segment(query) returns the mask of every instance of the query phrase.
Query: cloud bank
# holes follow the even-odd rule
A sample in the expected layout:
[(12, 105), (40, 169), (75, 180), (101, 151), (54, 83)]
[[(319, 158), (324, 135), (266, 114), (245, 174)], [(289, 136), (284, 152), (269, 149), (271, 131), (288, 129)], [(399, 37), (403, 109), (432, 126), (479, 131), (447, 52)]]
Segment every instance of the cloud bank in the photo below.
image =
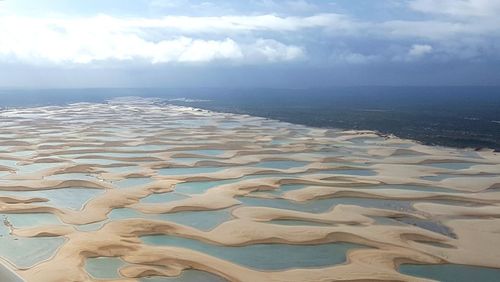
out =
[[(396, 61), (410, 63), (430, 57), (439, 61), (462, 60), (487, 60), (500, 57), (500, 18), (496, 16), (500, 11), (500, 2), (487, 0), (411, 0), (399, 5), (405, 16), (394, 18), (371, 19), (350, 13), (348, 9), (336, 9), (331, 6), (301, 0), (285, 2), (282, 6), (287, 8), (287, 13), (233, 11), (232, 15), (203, 16), (197, 15), (172, 15), (151, 17), (141, 16), (134, 17), (102, 14), (72, 17), (39, 15), (35, 16), (17, 15), (8, 12), (0, 13), (0, 63), (16, 63), (40, 65), (90, 65), (94, 67), (104, 64), (154, 64), (200, 64), (217, 63), (237, 65), (278, 64), (298, 62), (319, 65), (389, 63)], [(191, 3), (187, 0), (171, 1), (151, 1), (152, 6), (170, 9)], [(269, 1), (257, 1), (261, 7), (279, 9), (279, 2)], [(215, 9), (217, 5), (209, 1), (195, 6)]]
[(129, 61), (136, 60), (154, 64), (161, 63), (199, 63), (215, 61), (233, 61), (245, 64), (286, 61), (291, 61), (303, 58), (306, 54), (300, 46), (288, 45), (273, 39), (259, 38), (238, 42), (228, 37), (214, 40), (175, 34), (166, 35), (167, 39), (155, 39), (150, 36), (159, 29), (175, 29), (194, 32), (214, 32), (221, 33), (227, 30), (246, 31), (254, 29), (296, 29), (318, 24), (313, 22), (298, 24), (298, 21), (273, 17), (263, 17), (274, 23), (266, 26), (258, 19), (259, 24), (251, 25), (248, 17), (223, 19), (220, 22), (211, 18), (193, 19), (194, 25), (187, 24), (189, 19), (185, 17), (175, 18), (166, 18), (161, 20), (141, 19), (124, 20), (107, 16), (101, 16), (85, 19), (37, 19), (10, 17), (0, 19), (0, 57), (4, 60), (16, 60), (38, 64), (43, 63), (61, 64), (65, 63), (86, 64), (98, 61)]

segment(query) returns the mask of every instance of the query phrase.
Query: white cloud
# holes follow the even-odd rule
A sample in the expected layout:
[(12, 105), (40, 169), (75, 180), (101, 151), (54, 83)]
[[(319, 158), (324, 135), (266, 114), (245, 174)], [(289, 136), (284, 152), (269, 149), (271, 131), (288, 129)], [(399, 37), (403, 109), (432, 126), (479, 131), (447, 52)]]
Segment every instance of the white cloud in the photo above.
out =
[(433, 47), (429, 45), (423, 44), (414, 44), (410, 49), (408, 52), (408, 55), (414, 57), (420, 57), (430, 53), (433, 51)]
[[(410, 57), (418, 57), (432, 52), (444, 58), (481, 58), (481, 51), (497, 55), (500, 18), (483, 16), (456, 17), (450, 15), (464, 15), (468, 6), (474, 16), (488, 14), (484, 7), (494, 10), (496, 5), (490, 5), (482, 0), (456, 0), (466, 6), (459, 9), (451, 5), (451, 0), (436, 1), (420, 0), (409, 0), (410, 9), (428, 13), (423, 20), (407, 20), (367, 21), (336, 13), (326, 13), (307, 16), (281, 16), (274, 14), (210, 16), (169, 16), (157, 18), (128, 18), (103, 15), (73, 18), (38, 18), (0, 15), (0, 61), (19, 61), (37, 64), (63, 64), (67, 63), (82, 64), (109, 61), (136, 61), (144, 63), (203, 63), (215, 61), (228, 61), (241, 64), (256, 63), (270, 63), (290, 61), (317, 56), (315, 62), (326, 60), (356, 64), (400, 58), (405, 61)], [(327, 46), (332, 42), (344, 42), (366, 40), (366, 45), (375, 38), (390, 47), (368, 55), (351, 51), (349, 46), (332, 51), (333, 55), (329, 58)], [(283, 3), (306, 9), (313, 8), (312, 4), (303, 0), (291, 0)], [(152, 1), (152, 5), (176, 6), (187, 0), (170, 0), (166, 1)], [(407, 42), (424, 42), (429, 45), (415, 45), (408, 51)], [(431, 3), (440, 3), (441, 13)], [(318, 56), (310, 51), (318, 49)]]
[(373, 32), (380, 34), (388, 38), (394, 37), (399, 38), (422, 38), (439, 42), (444, 42), (453, 39), (477, 37), (487, 37), (494, 38), (500, 36), (500, 29), (496, 28), (500, 25), (500, 20), (463, 22), (451, 21), (426, 20), (418, 21), (405, 21), (400, 20), (396, 21), (389, 21), (373, 26)]
[(344, 15), (328, 13), (330, 14), (318, 14), (306, 17), (282, 17), (272, 14), (245, 16), (213, 16), (205, 17), (201, 16), (197, 17), (193, 16), (168, 16), (160, 18), (119, 18), (103, 15), (86, 18), (64, 19), (51, 18), (37, 19), (26, 19), (18, 18), (19, 21), (29, 21), (33, 23), (49, 25), (57, 25), (69, 27), (96, 26), (106, 27), (111, 26), (117, 29), (169, 29), (177, 32), (190, 33), (244, 33), (254, 31), (274, 31), (278, 32), (289, 31), (298, 31), (303, 29), (324, 28), (333, 29), (331, 28), (340, 27), (344, 29), (351, 24), (351, 20)]
[(294, 46), (289, 46), (272, 39), (260, 39), (254, 44), (250, 45), (248, 49), (249, 51), (248, 56), (260, 60), (268, 61), (272, 62), (285, 61), (290, 61), (300, 59), (305, 57), (305, 53), (302, 47)]
[[(404, 46), (394, 46), (392, 52), (393, 56), (389, 59), (394, 62), (400, 62), (409, 63), (417, 61), (423, 59), (430, 54), (434, 53), (436, 51), (434, 47), (428, 44), (414, 44), (409, 47), (408, 46), (402, 47)], [(439, 53), (439, 57), (435, 55), (433, 58), (438, 60), (442, 59), (446, 56), (441, 50), (440, 48)]]
[(228, 38), (222, 41), (208, 40), (194, 40), (190, 38), (183, 37), (178, 39), (161, 41), (158, 43), (146, 43), (152, 46), (150, 53), (143, 53), (137, 52), (138, 56), (149, 59), (154, 63), (166, 63), (174, 61), (183, 62), (207, 62), (215, 60), (237, 60), (243, 58), (242, 50), (236, 42)]
[(302, 29), (315, 28), (332, 28), (336, 26), (344, 26), (350, 22), (347, 17), (337, 14), (319, 14), (307, 17), (281, 17), (270, 14), (265, 15), (247, 16), (231, 16), (209, 17), (170, 16), (159, 19), (144, 19), (121, 21), (122, 26), (131, 26), (146, 28), (169, 28), (178, 30), (183, 32), (196, 33), (200, 32), (207, 33), (234, 32), (265, 31), (297, 31)]
[(436, 14), (442, 14), (455, 17), (484, 17), (497, 16), (500, 12), (500, 1), (494, 0), (438, 0), (440, 1), (432, 0), (412, 0), (409, 4), (410, 8), (420, 12)]
[[(0, 60), (12, 60), (38, 64), (43, 63), (63, 63), (86, 64), (98, 61), (130, 61), (135, 60), (153, 63), (168, 63), (172, 62), (191, 63), (199, 63), (220, 60), (227, 60), (242, 63), (255, 63), (289, 61), (304, 57), (303, 47), (288, 45), (275, 40), (257, 38), (243, 42), (238, 42), (228, 37), (211, 40), (189, 36), (178, 35), (152, 39), (148, 28), (155, 27), (177, 26), (182, 27), (187, 18), (183, 19), (162, 21), (143, 19), (127, 20), (104, 16), (91, 18), (81, 19), (36, 19), (12, 17), (0, 18)], [(212, 19), (208, 19), (208, 26), (225, 25)], [(203, 27), (201, 21), (195, 29)]]
[(487, 37), (494, 38), (500, 36), (500, 16), (500, 1), (492, 0), (411, 0), (408, 2), (408, 8), (412, 10), (424, 13), (427, 18), (420, 20), (389, 20), (375, 25), (375, 29), (389, 37), (423, 38), (439, 42), (443, 42), (465, 38), (482, 37)]

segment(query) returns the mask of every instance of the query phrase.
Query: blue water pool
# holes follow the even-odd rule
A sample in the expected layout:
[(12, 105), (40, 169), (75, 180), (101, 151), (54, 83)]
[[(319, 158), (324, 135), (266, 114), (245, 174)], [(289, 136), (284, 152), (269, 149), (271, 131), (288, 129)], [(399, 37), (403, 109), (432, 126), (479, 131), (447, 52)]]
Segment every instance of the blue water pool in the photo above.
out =
[(365, 246), (343, 242), (315, 245), (299, 245), (277, 244), (257, 244), (239, 247), (230, 247), (217, 245), (186, 238), (162, 235), (146, 236), (140, 238), (147, 244), (163, 246), (172, 246), (186, 248), (201, 252), (248, 267), (265, 270), (273, 270), (293, 268), (321, 267), (334, 265), (346, 262), (346, 251), (356, 248), (362, 248)]
[(424, 265), (404, 264), (399, 267), (399, 271), (404, 274), (446, 282), (468, 282), (475, 281), (494, 282), (500, 280), (500, 269), (466, 265), (449, 264), (433, 265)]

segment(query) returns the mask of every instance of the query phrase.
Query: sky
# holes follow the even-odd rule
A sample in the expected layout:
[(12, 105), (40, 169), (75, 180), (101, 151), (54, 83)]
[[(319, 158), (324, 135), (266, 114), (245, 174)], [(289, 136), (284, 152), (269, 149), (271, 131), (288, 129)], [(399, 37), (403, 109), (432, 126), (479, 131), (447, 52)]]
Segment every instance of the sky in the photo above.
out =
[(355, 85), (500, 85), (500, 0), (282, 0), (199, 1), (184, 0), (0, 0), (0, 87), (45, 88), (90, 87), (253, 87), (302, 88)]

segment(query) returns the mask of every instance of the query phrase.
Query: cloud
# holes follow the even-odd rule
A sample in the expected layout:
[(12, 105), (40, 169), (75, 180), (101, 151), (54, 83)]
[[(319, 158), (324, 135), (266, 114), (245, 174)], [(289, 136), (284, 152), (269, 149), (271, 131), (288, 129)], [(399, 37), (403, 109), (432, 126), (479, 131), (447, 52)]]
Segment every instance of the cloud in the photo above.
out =
[(289, 46), (275, 40), (269, 39), (258, 39), (257, 42), (251, 45), (247, 48), (249, 57), (255, 58), (262, 61), (262, 60), (272, 62), (287, 61), (291, 61), (303, 58), (306, 56), (303, 48), (296, 46)]
[(105, 61), (139, 61), (156, 64), (161, 63), (200, 63), (216, 61), (229, 61), (245, 64), (290, 61), (304, 57), (305, 53), (303, 47), (283, 43), (273, 39), (254, 38), (239, 42), (229, 37), (214, 39), (208, 39), (182, 35), (170, 35), (165, 38), (152, 38), (150, 27), (162, 27), (170, 25), (177, 25), (182, 26), (183, 19), (179, 21), (133, 20), (128, 21), (106, 16), (92, 18), (72, 20), (68, 19), (34, 19), (13, 17), (0, 19), (0, 60), (20, 61), (26, 63), (41, 64), (45, 63), (60, 64), (70, 63), (77, 64), (86, 64)]
[[(500, 18), (488, 15), (497, 8), (493, 1), (473, 0), (442, 1), (410, 0), (401, 5), (411, 13), (420, 12), (425, 14), (406, 21), (402, 16), (398, 21), (387, 18), (367, 19), (336, 13), (320, 13), (304, 16), (290, 14), (233, 14), (218, 16), (186, 16), (174, 15), (153, 18), (143, 17), (124, 17), (105, 15), (81, 17), (21, 17), (13, 13), (0, 15), (0, 62), (12, 61), (33, 64), (89, 64), (107, 62), (132, 62), (142, 64), (157, 64), (172, 63), (195, 64), (214, 62), (227, 62), (239, 64), (260, 64), (310, 60), (316, 64), (328, 64), (332, 61), (353, 64), (387, 62), (411, 60), (433, 52), (432, 59), (455, 60), (479, 60), (488, 56), (498, 58), (500, 30), (496, 27), (500, 25)], [(298, 0), (291, 0), (281, 3), (289, 8), (293, 6), (300, 11), (324, 8), (321, 4)], [(187, 0), (174, 0), (162, 1), (154, 0), (149, 5), (162, 5), (166, 8), (192, 2)], [(276, 1), (262, 0), (262, 5), (277, 5)], [(420, 42), (409, 49), (409, 44)], [(458, 2), (456, 7), (451, 2)], [(441, 8), (434, 8), (433, 3)]]
[(427, 54), (431, 53), (433, 49), (433, 47), (429, 45), (423, 44), (414, 44), (410, 49), (408, 52), (408, 55), (412, 57), (420, 57)]
[(438, 1), (424, 0), (413, 0), (406, 2), (410, 10), (422, 13), (420, 20), (388, 20), (374, 25), (372, 32), (384, 38), (388, 42), (400, 42), (423, 41), (427, 45), (432, 46), (432, 49), (420, 47), (411, 49), (408, 54), (401, 53), (394, 56), (403, 60), (412, 60), (412, 54), (418, 54), (431, 52), (435, 54), (432, 58), (438, 61), (469, 60), (475, 61), (495, 58), (499, 59), (500, 45), (500, 18), (496, 15), (500, 14), (500, 1), (480, 0), (442, 0)]
[(183, 37), (178, 39), (166, 41), (161, 41), (158, 43), (145, 43), (151, 45), (151, 53), (136, 52), (137, 56), (142, 56), (143, 58), (150, 59), (152, 63), (166, 63), (175, 61), (180, 62), (208, 62), (216, 60), (238, 60), (243, 58), (241, 47), (234, 41), (228, 38), (222, 41), (208, 40), (194, 40), (190, 38)]
[(168, 16), (160, 18), (119, 18), (103, 15), (85, 18), (67, 19), (50, 18), (36, 19), (27, 19), (17, 18), (18, 22), (22, 21), (45, 25), (57, 25), (70, 27), (93, 26), (98, 26), (105, 27), (104, 25), (111, 26), (117, 29), (130, 29), (134, 28), (145, 29), (168, 29), (185, 33), (245, 33), (253, 31), (272, 31), (276, 32), (291, 31), (297, 31), (305, 29), (324, 28), (332, 29), (338, 26), (344, 28), (352, 23), (348, 16), (332, 13), (320, 14), (304, 17), (299, 17), (293, 16), (283, 17), (272, 14), (268, 14), (247, 16), (243, 15), (231, 16)]
[(441, 0), (437, 1), (433, 0), (414, 0), (409, 2), (409, 7), (416, 11), (423, 12), (423, 13), (440, 14), (456, 17), (484, 17), (497, 16), (500, 12), (500, 1), (492, 0)]
[(374, 31), (387, 37), (410, 38), (423, 38), (439, 42), (443, 42), (447, 40), (466, 37), (475, 37), (482, 36), (494, 38), (499, 36), (500, 31), (497, 27), (497, 24), (489, 21), (485, 22), (466, 22), (444, 21), (433, 20), (411, 21), (405, 21), (400, 20), (396, 21), (389, 21), (382, 23), (376, 27)]

